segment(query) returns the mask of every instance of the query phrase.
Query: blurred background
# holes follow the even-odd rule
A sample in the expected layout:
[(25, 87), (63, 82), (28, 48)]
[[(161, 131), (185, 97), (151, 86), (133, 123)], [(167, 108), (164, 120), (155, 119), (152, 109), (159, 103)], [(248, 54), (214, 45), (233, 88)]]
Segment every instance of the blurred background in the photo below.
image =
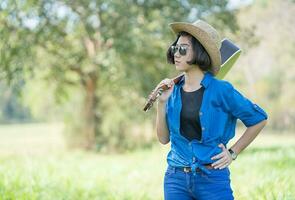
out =
[[(148, 113), (142, 111), (147, 96), (162, 79), (175, 77), (178, 73), (173, 66), (166, 63), (166, 50), (176, 38), (167, 24), (177, 21), (193, 22), (198, 19), (206, 20), (215, 27), (223, 38), (228, 38), (235, 42), (243, 51), (239, 59), (224, 79), (231, 82), (240, 92), (263, 108), (269, 115), (268, 124), (254, 142), (230, 165), (232, 185), (236, 199), (295, 199), (295, 92), (294, 88), (295, 80), (294, 56), (295, 52), (295, 0), (261, 0), (212, 0), (208, 1), (198, 0), (88, 0), (0, 0), (0, 177), (0, 199), (163, 199), (163, 178), (166, 166), (166, 155), (169, 150), (169, 145), (162, 146), (157, 140), (155, 128), (156, 108), (151, 109)], [(239, 120), (235, 138), (229, 143), (234, 143), (246, 129)]]

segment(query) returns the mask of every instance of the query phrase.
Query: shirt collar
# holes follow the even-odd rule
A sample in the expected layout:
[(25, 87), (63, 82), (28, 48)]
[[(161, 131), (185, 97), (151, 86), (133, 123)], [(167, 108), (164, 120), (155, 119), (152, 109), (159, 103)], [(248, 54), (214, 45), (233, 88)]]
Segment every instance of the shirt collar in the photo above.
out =
[[(207, 88), (211, 82), (213, 78), (213, 74), (211, 72), (207, 71), (204, 73), (204, 76), (201, 82), (201, 85), (205, 88)], [(179, 84), (182, 86), (184, 84), (185, 76), (183, 76), (180, 81)]]

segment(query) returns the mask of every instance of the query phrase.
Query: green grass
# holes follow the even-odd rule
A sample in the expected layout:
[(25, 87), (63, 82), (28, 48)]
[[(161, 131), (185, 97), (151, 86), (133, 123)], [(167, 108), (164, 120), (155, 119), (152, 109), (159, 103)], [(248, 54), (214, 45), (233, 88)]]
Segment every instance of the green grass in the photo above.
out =
[[(0, 145), (0, 199), (68, 199), (135, 199), (163, 199), (163, 177), (166, 166), (166, 154), (170, 147), (157, 144), (151, 149), (121, 154), (98, 154), (79, 151), (67, 151), (62, 144), (58, 135), (53, 136), (49, 130), (61, 131), (58, 126), (50, 130), (47, 125), (40, 126), (30, 125), (25, 132), (20, 126), (0, 126), (0, 144), (5, 144), (4, 146)], [(288, 134), (273, 134), (265, 131), (230, 165), (232, 185), (236, 199), (246, 200), (251, 199), (266, 200), (295, 200), (295, 136)], [(34, 136), (40, 139), (32, 139), (28, 142), (28, 138)], [(21, 139), (22, 135), (29, 137), (25, 140)], [(18, 142), (14, 145), (14, 139)], [(237, 137), (231, 143), (235, 141)]]

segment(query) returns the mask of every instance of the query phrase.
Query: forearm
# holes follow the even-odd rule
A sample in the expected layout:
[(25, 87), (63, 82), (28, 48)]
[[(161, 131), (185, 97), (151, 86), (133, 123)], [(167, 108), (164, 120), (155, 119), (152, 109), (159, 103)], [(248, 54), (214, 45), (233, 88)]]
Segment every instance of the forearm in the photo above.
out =
[(247, 128), (243, 135), (239, 138), (239, 139), (231, 148), (234, 152), (238, 154), (244, 150), (256, 137), (259, 133), (264, 127), (266, 124), (267, 120), (265, 120), (253, 126)]
[(163, 102), (159, 101), (157, 105), (157, 116), (156, 123), (157, 135), (158, 139), (162, 144), (166, 144), (170, 141), (169, 136), (169, 132), (167, 126), (165, 112), (165, 102)]

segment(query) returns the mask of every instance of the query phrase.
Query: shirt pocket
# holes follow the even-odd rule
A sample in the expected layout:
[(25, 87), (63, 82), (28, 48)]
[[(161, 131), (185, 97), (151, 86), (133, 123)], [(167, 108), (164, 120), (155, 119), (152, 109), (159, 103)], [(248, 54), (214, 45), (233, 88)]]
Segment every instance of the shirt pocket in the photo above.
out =
[(219, 140), (217, 141), (222, 141), (222, 137), (223, 138), (227, 128), (229, 124), (228, 118), (229, 120), (229, 113), (220, 105), (216, 104), (212, 104), (212, 108), (209, 121), (209, 128), (210, 126), (209, 136), (208, 140), (210, 141)]

